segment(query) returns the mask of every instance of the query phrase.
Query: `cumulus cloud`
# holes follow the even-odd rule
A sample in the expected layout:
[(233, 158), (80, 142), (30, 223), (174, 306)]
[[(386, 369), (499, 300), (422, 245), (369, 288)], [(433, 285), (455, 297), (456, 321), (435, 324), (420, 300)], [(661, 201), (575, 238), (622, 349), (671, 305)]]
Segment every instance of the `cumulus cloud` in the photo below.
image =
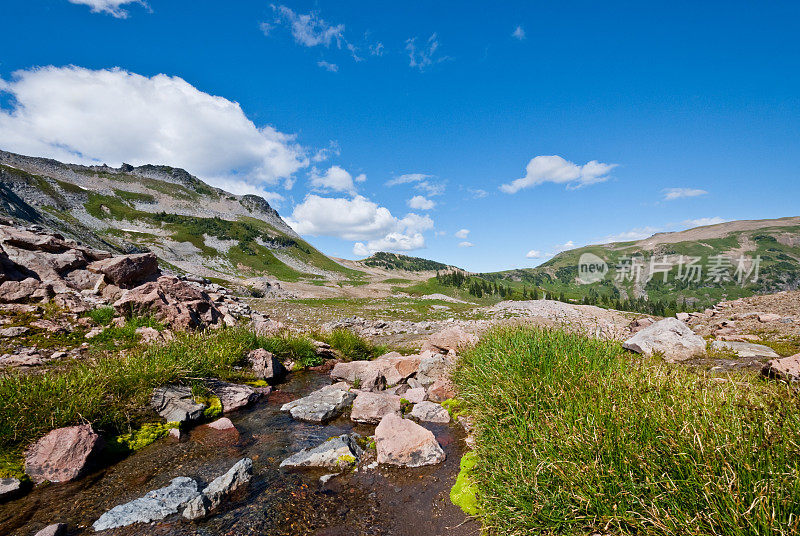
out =
[(521, 26), (517, 26), (516, 28), (511, 35), (516, 39), (521, 41), (525, 39), (526, 35), (524, 30)]
[(127, 18), (129, 14), (126, 10), (121, 7), (127, 4), (138, 4), (147, 7), (147, 4), (142, 0), (69, 0), (70, 3), (89, 6), (92, 13), (106, 13), (111, 15), (116, 18)]
[(335, 64), (322, 60), (321, 60), (317, 62), (318, 66), (330, 72), (338, 72), (339, 67)]
[(134, 165), (163, 164), (184, 168), (215, 186), (223, 187), (234, 183), (259, 189), (284, 182), (285, 186), (291, 186), (293, 173), (309, 165), (304, 149), (296, 143), (294, 136), (282, 133), (270, 126), (257, 127), (244, 113), (238, 103), (202, 92), (180, 78), (163, 74), (147, 77), (119, 69), (93, 70), (73, 66), (63, 67), (51, 66), (15, 72), (10, 82), (0, 79), (0, 92), (12, 97), (10, 107), (0, 110), (0, 146), (7, 150), (83, 164), (107, 163), (118, 167), (123, 161)]
[(409, 199), (407, 203), (410, 208), (420, 210), (431, 210), (436, 206), (435, 202), (421, 195), (417, 195)]
[(366, 255), (376, 251), (406, 251), (425, 247), (425, 241), (422, 233), (435, 227), (433, 220), (428, 216), (411, 213), (402, 218), (395, 218), (388, 209), (358, 194), (351, 199), (341, 198), (329, 198), (311, 194), (300, 204), (296, 206), (287, 221), (297, 232), (304, 235), (337, 237), (347, 240), (359, 241), (354, 246), (354, 253), (358, 255)]
[(683, 221), (683, 225), (690, 227), (698, 227), (712, 225), (720, 224), (729, 221), (720, 217), (702, 217), (704, 218), (691, 219)]
[(463, 248), (475, 247), (474, 246), (474, 244), (470, 242), (467, 241), (463, 241), (458, 244), (458, 247)]
[(467, 238), (470, 232), (470, 230), (466, 229), (462, 229), (453, 234), (456, 238), (465, 239)]
[(432, 65), (445, 61), (449, 58), (445, 56), (437, 56), (437, 51), (439, 47), (439, 42), (437, 34), (433, 33), (428, 39), (425, 44), (419, 47), (417, 46), (416, 37), (407, 39), (406, 44), (406, 50), (409, 54), (409, 66), (423, 71)]
[(669, 188), (662, 190), (664, 196), (664, 200), (674, 200), (682, 198), (696, 197), (708, 194), (708, 192), (704, 190), (700, 189), (688, 188)]
[(525, 256), (529, 259), (538, 259), (543, 257), (542, 253), (540, 251), (536, 250), (529, 250)]
[(593, 160), (581, 166), (556, 155), (547, 156), (543, 155), (532, 158), (526, 167), (526, 176), (500, 186), (500, 190), (506, 193), (513, 194), (522, 189), (533, 187), (548, 182), (559, 184), (566, 184), (569, 189), (578, 188), (608, 180), (610, 171), (618, 164), (606, 164)]
[(320, 173), (316, 168), (312, 168), (309, 178), (312, 189), (327, 191), (340, 191), (355, 194), (356, 190), (354, 182), (363, 182), (367, 179), (365, 174), (361, 174), (354, 178), (352, 175), (340, 166), (334, 165), (327, 169), (324, 173)]

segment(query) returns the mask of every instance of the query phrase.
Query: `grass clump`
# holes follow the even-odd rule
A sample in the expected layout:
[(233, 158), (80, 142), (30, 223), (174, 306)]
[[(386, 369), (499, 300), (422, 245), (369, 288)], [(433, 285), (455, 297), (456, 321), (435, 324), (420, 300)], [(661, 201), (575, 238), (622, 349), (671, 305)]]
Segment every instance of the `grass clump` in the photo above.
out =
[(257, 346), (263, 348), (281, 358), (293, 361), (301, 368), (320, 365), (324, 362), (324, 358), (317, 355), (316, 347), (309, 337), (285, 331), (274, 335), (258, 337)]
[(86, 315), (88, 317), (99, 326), (105, 326), (109, 324), (112, 320), (116, 314), (114, 308), (109, 306), (104, 307), (99, 307), (94, 309), (87, 312)]
[(372, 344), (362, 337), (347, 329), (334, 329), (329, 333), (319, 334), (319, 338), (341, 353), (345, 359), (349, 361), (364, 360), (371, 360), (385, 353), (386, 348), (380, 345), (376, 346)]
[(673, 534), (780, 535), (796, 534), (800, 528), (800, 411), (797, 398), (787, 387), (742, 374), (719, 380), (691, 370), (645, 358), (624, 356), (618, 343), (594, 340), (560, 331), (517, 327), (497, 329), (485, 335), (479, 344), (464, 355), (454, 375), (466, 412), (476, 419), (477, 463), (470, 473), (478, 489), (477, 512), (489, 534), (586, 534), (594, 532), (621, 534)]

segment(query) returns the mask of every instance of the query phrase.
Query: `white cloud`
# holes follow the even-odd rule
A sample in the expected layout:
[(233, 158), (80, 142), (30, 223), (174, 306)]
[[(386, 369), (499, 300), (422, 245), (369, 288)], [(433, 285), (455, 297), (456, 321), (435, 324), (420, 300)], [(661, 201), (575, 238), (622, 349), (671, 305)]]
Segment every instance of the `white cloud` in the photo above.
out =
[(463, 248), (475, 247), (474, 246), (474, 244), (470, 242), (466, 241), (465, 241), (458, 243), (458, 247)]
[(421, 195), (417, 195), (408, 200), (407, 204), (410, 208), (420, 210), (431, 210), (436, 206), (435, 202)]
[(647, 238), (662, 230), (658, 228), (647, 226), (646, 227), (636, 228), (616, 234), (609, 235), (600, 240), (598, 243), (603, 244), (618, 242), (638, 241)]
[[(292, 35), (297, 43), (307, 47), (322, 46), (329, 47), (332, 43), (341, 48), (344, 39), (343, 35), (345, 28), (344, 24), (331, 25), (319, 17), (316, 13), (298, 14), (288, 7), (283, 5), (271, 5), (276, 15), (276, 22), (287, 24), (290, 28)], [(269, 33), (269, 28), (265, 35)]]
[(575, 243), (571, 240), (563, 244), (559, 245), (558, 245), (553, 248), (558, 253), (576, 248), (577, 247)]
[(354, 179), (351, 174), (340, 166), (334, 165), (329, 168), (322, 174), (314, 167), (310, 174), (310, 183), (312, 188), (316, 190), (346, 192), (351, 194), (355, 194), (356, 190), (354, 182), (364, 182), (367, 175), (361, 174)]
[(384, 51), (384, 47), (383, 43), (379, 42), (369, 45), (370, 54), (379, 57), (383, 55)]
[(608, 173), (618, 165), (601, 163), (595, 160), (589, 162), (582, 166), (568, 161), (557, 155), (547, 156), (543, 155), (532, 158), (526, 167), (526, 176), (513, 181), (509, 184), (504, 184), (500, 186), (501, 191), (511, 194), (515, 193), (522, 189), (536, 186), (548, 182), (560, 184), (567, 184), (567, 188), (576, 188), (605, 181), (609, 178)]
[(394, 186), (402, 184), (407, 184), (422, 181), (433, 176), (425, 174), (419, 173), (414, 173), (412, 174), (407, 174), (401, 175), (390, 180), (386, 182), (386, 186)]
[(424, 180), (414, 185), (414, 189), (418, 191), (425, 192), (429, 196), (433, 196), (442, 195), (445, 190), (445, 185), (442, 183), (433, 182), (428, 180)]
[(52, 66), (15, 72), (9, 82), (0, 79), (0, 91), (12, 97), (10, 109), (0, 109), (0, 146), (7, 150), (83, 164), (106, 163), (117, 166), (124, 162), (132, 164), (165, 164), (183, 168), (216, 186), (237, 182), (255, 187), (274, 186), (282, 181), (290, 187), (293, 174), (309, 164), (304, 149), (296, 143), (294, 136), (282, 133), (270, 126), (257, 127), (244, 113), (238, 103), (202, 92), (180, 78), (163, 74), (147, 77), (116, 68), (96, 71), (73, 66), (63, 67)]
[(729, 221), (720, 217), (702, 217), (704, 218), (691, 219), (683, 221), (683, 225), (690, 227), (698, 227), (712, 225), (720, 224)]
[(409, 54), (409, 66), (423, 71), (432, 65), (445, 61), (449, 58), (445, 56), (435, 57), (439, 46), (438, 35), (434, 32), (423, 46), (419, 49), (416, 44), (416, 37), (407, 39), (406, 44), (406, 49)]
[(664, 195), (664, 200), (674, 200), (682, 198), (696, 197), (708, 194), (708, 192), (704, 190), (700, 189), (688, 188), (668, 188), (661, 191)]
[(525, 39), (526, 35), (524, 30), (521, 26), (517, 26), (513, 33), (510, 35), (515, 38), (521, 41)]
[(470, 232), (470, 230), (466, 229), (462, 229), (453, 234), (456, 238), (465, 239), (467, 238)]
[(487, 191), (482, 189), (478, 189), (468, 188), (467, 191), (471, 194), (474, 199), (479, 199), (484, 198), (488, 196), (488, 192)]
[(362, 196), (358, 195), (351, 199), (341, 198), (326, 198), (312, 194), (307, 196), (303, 202), (295, 207), (291, 217), (285, 219), (297, 232), (304, 235), (337, 237), (347, 240), (361, 241), (354, 244), (354, 254), (359, 255), (367, 255), (380, 250), (397, 251), (406, 251), (425, 247), (423, 232), (433, 229), (434, 223), (430, 217), (411, 213), (400, 219), (393, 216), (389, 210)]
[(529, 250), (525, 256), (530, 259), (538, 259), (542, 257), (543, 256), (541, 252), (537, 250)]
[(338, 72), (339, 67), (335, 64), (322, 60), (321, 60), (317, 62), (318, 66), (330, 72)]
[(141, 0), (69, 0), (70, 3), (89, 6), (92, 13), (106, 13), (111, 15), (116, 18), (128, 18), (128, 12), (120, 6), (128, 4), (138, 4), (147, 7), (147, 4)]
[(320, 149), (312, 156), (311, 160), (317, 163), (322, 162), (328, 159), (333, 156), (340, 156), (341, 152), (340, 148), (337, 142), (331, 141), (328, 147)]

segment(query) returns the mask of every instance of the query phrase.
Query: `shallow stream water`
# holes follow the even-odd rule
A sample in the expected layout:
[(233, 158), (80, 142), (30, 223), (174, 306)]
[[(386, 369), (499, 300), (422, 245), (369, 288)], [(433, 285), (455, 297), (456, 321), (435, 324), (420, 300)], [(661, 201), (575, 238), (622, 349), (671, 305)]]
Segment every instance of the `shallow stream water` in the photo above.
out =
[(228, 415), (239, 433), (221, 433), (201, 427), (192, 430), (187, 440), (179, 443), (161, 440), (119, 462), (72, 483), (41, 485), (25, 496), (0, 506), (0, 535), (31, 536), (47, 525), (60, 522), (69, 524), (71, 535), (95, 534), (90, 525), (108, 509), (142, 496), (149, 491), (167, 485), (175, 476), (188, 476), (207, 482), (223, 473), (244, 456), (254, 460), (254, 475), (249, 486), (237, 491), (210, 517), (198, 522), (188, 522), (176, 515), (160, 523), (131, 526), (99, 533), (105, 535), (203, 535), (338, 536), (363, 535), (420, 536), (462, 536), (479, 534), (478, 526), (449, 501), (449, 491), (455, 480), (463, 446), (463, 432), (457, 424), (443, 425), (425, 424), (436, 436), (448, 456), (446, 461), (438, 466), (411, 469), (379, 468), (340, 475), (323, 484), (318, 479), (325, 471), (288, 472), (279, 468), (280, 461), (302, 448), (313, 446), (333, 436), (354, 431), (366, 435), (374, 434), (374, 426), (358, 425), (343, 417), (323, 426), (298, 422), (280, 410), (281, 405), (330, 383), (328, 376), (313, 372), (302, 372), (293, 374), (271, 394), (251, 407)]

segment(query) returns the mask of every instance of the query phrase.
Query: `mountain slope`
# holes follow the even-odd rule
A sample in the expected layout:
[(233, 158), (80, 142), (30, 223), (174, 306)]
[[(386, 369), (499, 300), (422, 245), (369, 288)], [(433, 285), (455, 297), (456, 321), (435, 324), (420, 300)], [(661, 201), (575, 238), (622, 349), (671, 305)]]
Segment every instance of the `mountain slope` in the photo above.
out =
[(180, 270), (208, 277), (242, 279), (267, 276), (285, 281), (358, 278), (362, 273), (346, 267), (325, 256), (299, 237), (263, 198), (253, 195), (238, 196), (210, 186), (182, 169), (150, 165), (135, 167), (124, 164), (119, 168), (65, 164), (53, 160), (29, 157), (0, 151), (0, 211), (19, 220), (48, 227), (95, 247), (125, 252), (152, 250), (162, 260)]

